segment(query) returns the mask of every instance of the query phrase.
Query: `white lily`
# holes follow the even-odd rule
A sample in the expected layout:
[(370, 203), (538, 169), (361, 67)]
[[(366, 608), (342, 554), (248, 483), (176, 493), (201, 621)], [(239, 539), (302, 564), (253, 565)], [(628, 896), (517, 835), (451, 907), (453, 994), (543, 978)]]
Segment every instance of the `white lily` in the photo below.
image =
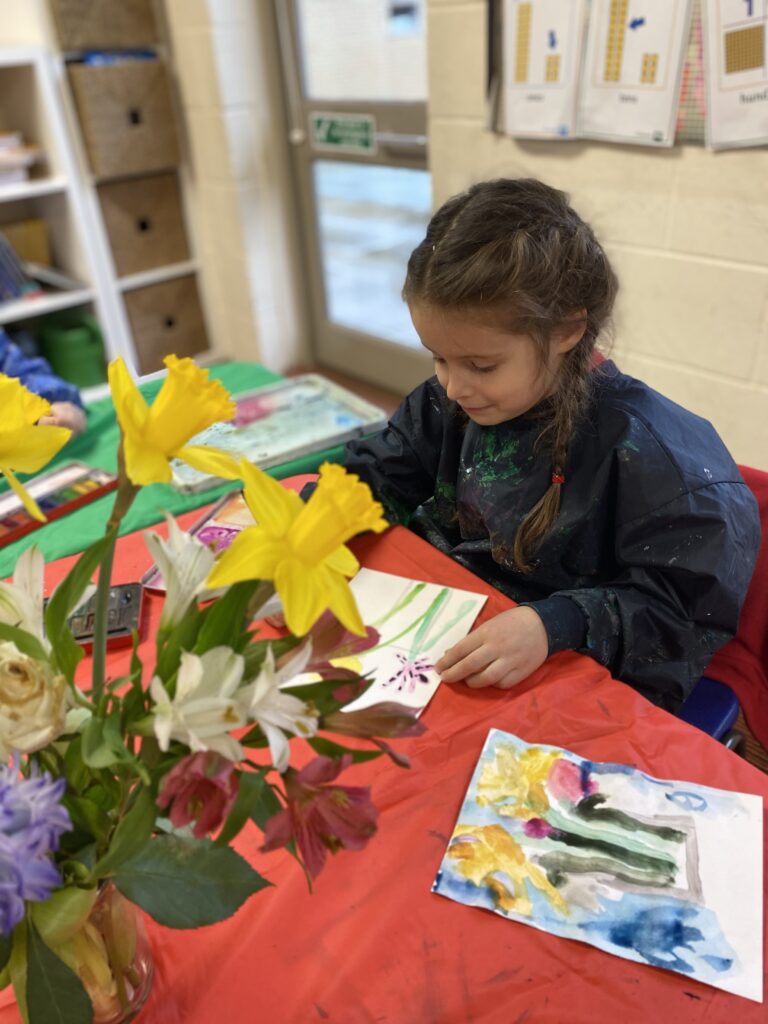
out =
[(0, 622), (17, 627), (31, 634), (44, 644), (43, 619), (43, 580), (44, 562), (42, 553), (38, 547), (34, 545), (25, 550), (16, 562), (13, 579), (13, 583), (0, 583)]
[(185, 743), (194, 751), (213, 750), (233, 761), (240, 761), (244, 756), (243, 747), (230, 734), (230, 730), (244, 726), (248, 721), (235, 695), (244, 672), (244, 659), (227, 646), (212, 648), (201, 656), (183, 652), (177, 676), (175, 696), (171, 699), (160, 677), (154, 677), (150, 684), (150, 693), (155, 703), (153, 728), (161, 750), (166, 751), (172, 739)]
[[(14, 570), (13, 583), (0, 582), (0, 623), (20, 628), (35, 637), (42, 645), (46, 652), (50, 652), (50, 645), (45, 636), (43, 594), (44, 561), (42, 553), (35, 544), (24, 551), (17, 561)], [(93, 596), (96, 586), (90, 583), (85, 589), (73, 613)]]
[(168, 528), (168, 537), (165, 541), (157, 533), (145, 531), (145, 542), (161, 573), (166, 587), (166, 596), (159, 625), (161, 629), (171, 629), (180, 621), (195, 598), (203, 589), (202, 585), (209, 575), (215, 560), (214, 552), (194, 536), (180, 529), (172, 515), (166, 513)]
[(249, 721), (257, 722), (267, 738), (274, 767), (282, 773), (287, 768), (289, 759), (289, 741), (284, 731), (304, 737), (314, 736), (318, 725), (318, 716), (310, 713), (308, 705), (297, 697), (281, 692), (280, 688), (289, 681), (303, 672), (311, 656), (311, 643), (305, 643), (299, 653), (277, 671), (271, 645), (268, 649), (261, 671), (254, 681), (241, 689), (237, 696), (241, 711)]

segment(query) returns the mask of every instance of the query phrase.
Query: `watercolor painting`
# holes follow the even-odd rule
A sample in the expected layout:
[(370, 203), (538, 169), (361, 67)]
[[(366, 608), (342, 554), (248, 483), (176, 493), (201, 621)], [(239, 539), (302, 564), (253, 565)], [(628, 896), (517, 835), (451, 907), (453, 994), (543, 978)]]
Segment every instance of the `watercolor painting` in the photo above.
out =
[(362, 567), (350, 584), (364, 622), (378, 631), (380, 638), (378, 645), (353, 658), (337, 662), (373, 678), (373, 683), (360, 698), (346, 706), (345, 710), (355, 710), (385, 701), (393, 701), (422, 711), (439, 686), (440, 679), (433, 667), (444, 652), (467, 634), (487, 599), (484, 595), (406, 578)]
[(580, 940), (627, 959), (673, 971), (761, 1003), (763, 998), (762, 889), (762, 799), (682, 782), (656, 779), (628, 765), (587, 761), (560, 747), (530, 744), (509, 733), (491, 729), (477, 765), (432, 891), (466, 905), (484, 908), (502, 916), (563, 937)]

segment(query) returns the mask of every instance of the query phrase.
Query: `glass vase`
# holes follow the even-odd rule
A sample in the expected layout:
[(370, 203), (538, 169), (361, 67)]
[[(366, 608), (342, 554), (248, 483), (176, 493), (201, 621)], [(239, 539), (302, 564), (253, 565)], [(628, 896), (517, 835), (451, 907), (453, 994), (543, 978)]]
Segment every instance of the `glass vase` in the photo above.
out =
[(154, 967), (150, 945), (140, 910), (126, 899), (110, 881), (102, 886), (87, 921), (74, 940), (77, 972), (93, 1004), (93, 1024), (124, 1024), (136, 1018), (147, 1000), (152, 986)]

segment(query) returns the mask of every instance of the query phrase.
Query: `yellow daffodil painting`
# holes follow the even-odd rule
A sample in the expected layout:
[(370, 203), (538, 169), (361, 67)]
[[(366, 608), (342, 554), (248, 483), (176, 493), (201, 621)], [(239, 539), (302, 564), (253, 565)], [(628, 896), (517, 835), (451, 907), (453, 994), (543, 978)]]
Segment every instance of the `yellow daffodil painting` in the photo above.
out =
[(15, 476), (15, 472), (30, 473), (37, 472), (51, 460), (71, 437), (71, 431), (61, 427), (46, 425), (36, 425), (38, 420), (50, 413), (51, 407), (48, 401), (29, 391), (15, 378), (0, 374), (0, 406), (2, 413), (0, 420), (0, 470), (29, 513), (41, 522), (46, 522), (45, 517), (34, 500)]
[(153, 404), (149, 406), (133, 381), (123, 360), (119, 357), (109, 365), (109, 381), (117, 417), (122, 432), (127, 476), (134, 485), (141, 486), (157, 482), (170, 482), (173, 474), (168, 460), (178, 457), (196, 469), (226, 479), (237, 479), (239, 475), (236, 462), (225, 453), (207, 446), (189, 445), (188, 441), (206, 428), (218, 422), (232, 420), (237, 408), (221, 382), (209, 379), (208, 371), (200, 368), (190, 359), (168, 355), (164, 361), (168, 373)]
[(365, 629), (347, 581), (360, 568), (357, 560), (344, 543), (354, 535), (367, 530), (382, 532), (388, 525), (382, 514), (382, 506), (373, 499), (369, 487), (341, 466), (327, 463), (321, 466), (318, 486), (306, 504), (295, 494), (245, 460), (240, 461), (240, 474), (245, 484), (244, 497), (258, 525), (243, 530), (223, 553), (208, 579), (208, 587), (219, 587), (250, 579), (272, 579), (282, 601), (287, 626), (294, 635), (305, 635), (327, 607), (350, 632), (364, 636)]

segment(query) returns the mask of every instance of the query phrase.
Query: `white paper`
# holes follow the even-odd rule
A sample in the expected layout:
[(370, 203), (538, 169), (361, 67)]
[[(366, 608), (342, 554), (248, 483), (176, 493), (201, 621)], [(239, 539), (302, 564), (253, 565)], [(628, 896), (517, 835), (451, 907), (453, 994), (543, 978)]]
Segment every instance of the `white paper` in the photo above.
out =
[(503, 23), (504, 129), (509, 135), (522, 137), (569, 138), (574, 136), (576, 117), (576, 104), (587, 0), (505, 0)]
[(733, 148), (768, 144), (768, 0), (706, 0), (703, 5), (707, 94), (707, 143), (714, 148)]
[(592, 0), (579, 102), (578, 133), (583, 136), (617, 142), (664, 146), (671, 146), (673, 142), (681, 79), (690, 22), (690, 0)]
[[(350, 583), (364, 624), (376, 628), (380, 635), (379, 645), (350, 659), (343, 659), (342, 664), (375, 680), (361, 697), (345, 706), (344, 711), (356, 710), (384, 702), (393, 702), (422, 711), (438, 688), (441, 679), (433, 667), (447, 649), (466, 636), (487, 599), (485, 595), (362, 568)], [(304, 680), (290, 680), (291, 687)]]
[(432, 890), (451, 899), (563, 937), (589, 943), (613, 955), (668, 970), (758, 1002), (763, 1001), (763, 845), (762, 798), (685, 782), (656, 779), (631, 766), (590, 761), (562, 748), (528, 742), (501, 730), (490, 730)]

